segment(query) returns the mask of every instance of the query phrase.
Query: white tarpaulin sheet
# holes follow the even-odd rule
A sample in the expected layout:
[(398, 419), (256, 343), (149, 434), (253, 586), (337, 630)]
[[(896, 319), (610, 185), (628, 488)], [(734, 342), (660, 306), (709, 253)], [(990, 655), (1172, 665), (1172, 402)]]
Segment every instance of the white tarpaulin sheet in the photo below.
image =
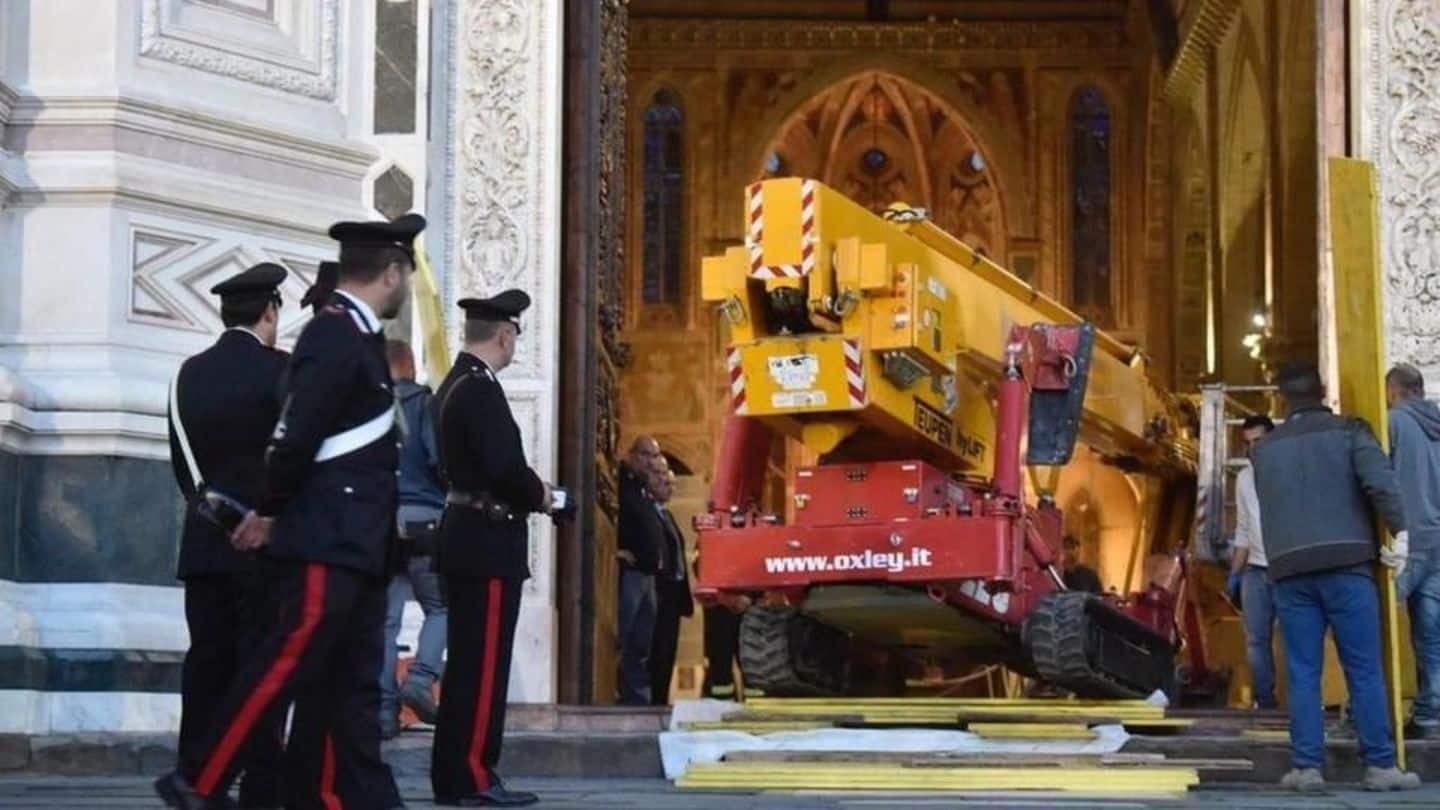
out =
[(1093, 730), (1096, 736), (1089, 740), (1003, 740), (985, 739), (969, 732), (926, 729), (848, 729), (828, 728), (757, 735), (738, 731), (683, 731), (683, 723), (722, 720), (725, 714), (741, 710), (742, 705), (732, 702), (705, 700), (677, 702), (672, 715), (671, 730), (660, 734), (659, 743), (666, 778), (673, 780), (683, 775), (691, 763), (717, 763), (726, 753), (736, 751), (818, 751), (989, 754), (1096, 755), (1118, 752), (1129, 737), (1121, 725), (1096, 726)]

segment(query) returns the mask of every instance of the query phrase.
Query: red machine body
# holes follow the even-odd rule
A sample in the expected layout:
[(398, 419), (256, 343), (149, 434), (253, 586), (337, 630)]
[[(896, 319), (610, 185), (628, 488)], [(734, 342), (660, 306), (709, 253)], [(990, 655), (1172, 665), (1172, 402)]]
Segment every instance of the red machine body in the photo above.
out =
[[(786, 525), (778, 515), (761, 514), (757, 505), (771, 432), (757, 421), (731, 416), (720, 457), (711, 511), (696, 518), (700, 552), (697, 592), (701, 600), (729, 602), (738, 595), (767, 597), (771, 603), (803, 607), (813, 589), (852, 584), (895, 586), (922, 591), (934, 604), (952, 607), (967, 620), (1018, 637), (1028, 617), (1049, 597), (1065, 590), (1061, 572), (1063, 517), (1048, 496), (1027, 504), (1023, 491), (1024, 445), (1032, 396), (1067, 397), (1081, 386), (1073, 408), (1077, 426), (1085, 372), (1079, 363), (1081, 327), (1014, 327), (1007, 366), (996, 390), (997, 443), (993, 478), (988, 482), (961, 479), (919, 460), (903, 459), (837, 463), (799, 469), (791, 485), (794, 521)], [(1126, 620), (1172, 644), (1179, 642), (1175, 630), (1176, 583), (1166, 583), (1124, 600), (1113, 594), (1094, 598), (1091, 603), (1111, 607), (1103, 621), (1125, 625), (1124, 633), (1136, 633)], [(1121, 659), (1124, 651), (1107, 653)]]

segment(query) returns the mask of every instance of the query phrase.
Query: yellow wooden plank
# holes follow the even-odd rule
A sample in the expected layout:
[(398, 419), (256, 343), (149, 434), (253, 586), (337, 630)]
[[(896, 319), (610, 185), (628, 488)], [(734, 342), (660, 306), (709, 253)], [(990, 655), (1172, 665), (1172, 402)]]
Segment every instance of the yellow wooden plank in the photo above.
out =
[[(1378, 204), (1374, 166), (1367, 161), (1331, 157), (1328, 162), (1330, 224), (1335, 288), (1334, 295), (1340, 405), (1343, 413), (1369, 422), (1383, 448), (1388, 442), (1384, 378), (1386, 361), (1383, 313), (1383, 280), (1380, 258)], [(1405, 765), (1401, 684), (1402, 667), (1398, 601), (1392, 571), (1380, 565), (1378, 578), (1382, 621), (1382, 652), (1388, 689), (1389, 711), (1400, 766)]]
[(1094, 731), (1083, 725), (1056, 723), (972, 723), (968, 724), (968, 731), (983, 738), (998, 739), (1093, 739), (1097, 736)]
[(1182, 793), (1198, 782), (1198, 772), (1193, 768), (1157, 767), (1102, 768), (1094, 767), (1045, 768), (1019, 767), (964, 768), (923, 767), (918, 768), (892, 764), (729, 762), (693, 765), (676, 783), (682, 788), (879, 790), (1051, 791), (1095, 795), (1124, 795)]
[(796, 721), (697, 721), (682, 723), (682, 728), (688, 731), (708, 731), (721, 730), (763, 735), (764, 734), (794, 731), (805, 731), (823, 728), (833, 728), (833, 723), (817, 720), (797, 720)]

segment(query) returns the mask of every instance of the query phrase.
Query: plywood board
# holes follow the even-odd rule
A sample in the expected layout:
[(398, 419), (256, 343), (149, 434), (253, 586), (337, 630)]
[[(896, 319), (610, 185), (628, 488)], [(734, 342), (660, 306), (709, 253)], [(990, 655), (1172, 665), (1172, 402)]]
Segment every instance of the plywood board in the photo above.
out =
[[(1378, 206), (1374, 166), (1367, 161), (1331, 157), (1328, 162), (1330, 231), (1333, 260), (1339, 401), (1343, 413), (1369, 422), (1383, 448), (1388, 444), (1387, 415), (1384, 384), (1386, 358), (1383, 315), (1383, 277), (1380, 260)], [(1382, 650), (1388, 690), (1389, 709), (1399, 762), (1404, 766), (1403, 718), (1402, 713), (1400, 615), (1394, 578), (1389, 568), (1379, 566), (1379, 575), (1382, 627)]]

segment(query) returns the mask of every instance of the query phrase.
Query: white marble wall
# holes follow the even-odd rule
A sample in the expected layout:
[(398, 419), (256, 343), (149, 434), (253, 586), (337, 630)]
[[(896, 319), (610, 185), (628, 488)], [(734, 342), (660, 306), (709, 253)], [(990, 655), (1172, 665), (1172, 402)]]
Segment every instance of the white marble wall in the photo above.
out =
[[(443, 211), (432, 207), (432, 216), (444, 220), (447, 237), (444, 253), (446, 306), (452, 312), (459, 297), (490, 295), (512, 286), (526, 290), (533, 299), (514, 366), (501, 376), (523, 434), (528, 458), (543, 478), (553, 476), (556, 463), (558, 420), (560, 169), (562, 29), (561, 0), (455, 0), (450, 5), (444, 46), (446, 67), (431, 81), (450, 81), (444, 105), (445, 129), (435, 131), (446, 147), (430, 174), (442, 180)], [(525, 587), (517, 633), (510, 697), (515, 702), (551, 702), (556, 696), (556, 621), (554, 531), (547, 518), (531, 520), (531, 578)], [(460, 322), (451, 321), (452, 338)]]
[[(9, 453), (166, 458), (165, 389), (180, 359), (208, 345), (222, 326), (208, 286), (250, 264), (268, 259), (290, 266), (282, 328), (292, 338), (304, 317), (296, 304), (319, 260), (335, 253), (325, 231), (335, 219), (368, 218), (363, 184), (377, 152), (361, 140), (370, 44), (352, 36), (366, 21), (367, 4), (348, 0), (5, 0), (0, 3), (0, 448)], [(180, 650), (186, 643), (179, 589), (99, 583), (0, 583), (0, 643), (29, 646)], [(177, 696), (0, 692), (0, 731), (173, 730)]]
[[(216, 4), (187, 0), (13, 0), (0, 7), (6, 44), (0, 80), (9, 90), (0, 177), (7, 191), (0, 215), (0, 282), (6, 291), (0, 311), (0, 445), (13, 452), (163, 456), (164, 387), (178, 358), (204, 347), (220, 327), (209, 285), (248, 264), (267, 259), (285, 263), (298, 274), (285, 288), (292, 300), (302, 292), (316, 261), (334, 252), (323, 230), (337, 218), (362, 215), (362, 181), (375, 153), (352, 139), (349, 66), (363, 64), (344, 44), (352, 5), (335, 0), (238, 1)], [(287, 313), (292, 328), (301, 313), (293, 306)]]

